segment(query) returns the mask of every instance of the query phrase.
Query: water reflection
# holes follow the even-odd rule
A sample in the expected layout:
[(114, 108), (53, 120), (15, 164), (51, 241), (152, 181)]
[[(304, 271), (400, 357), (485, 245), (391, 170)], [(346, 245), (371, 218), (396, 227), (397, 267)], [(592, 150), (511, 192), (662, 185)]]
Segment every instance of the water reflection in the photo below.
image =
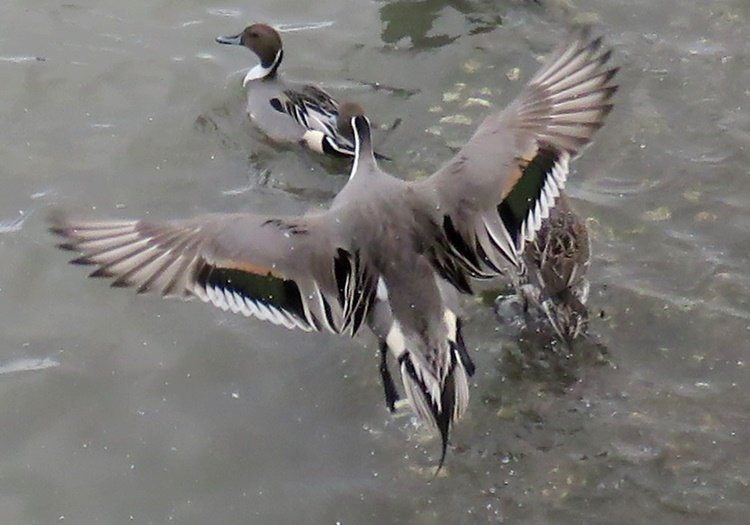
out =
[(594, 335), (578, 338), (569, 349), (544, 327), (534, 326), (526, 326), (519, 331), (516, 340), (508, 343), (505, 347), (505, 353), (502, 365), (502, 372), (511, 380), (539, 382), (543, 384), (546, 390), (563, 394), (565, 389), (580, 379), (584, 371), (592, 367), (609, 363), (607, 347)]
[(494, 306), (495, 315), (500, 325), (507, 334), (502, 363), (502, 372), (512, 380), (544, 383), (547, 390), (562, 393), (564, 389), (579, 379), (583, 370), (595, 365), (606, 364), (608, 360), (608, 349), (597, 335), (588, 329), (569, 344), (562, 342), (542, 312), (524, 311), (522, 300), (507, 289), (496, 298)]
[[(383, 25), (381, 36), (384, 43), (395, 44), (406, 38), (414, 49), (427, 49), (441, 47), (451, 43), (462, 35), (441, 33), (430, 34), (437, 20), (451, 9), (463, 15), (466, 22), (460, 26), (469, 34), (476, 34), (490, 31), (502, 24), (502, 18), (505, 12), (505, 7), (493, 1), (483, 0), (478, 1), (462, 0), (398, 0), (384, 3), (380, 10), (380, 15)], [(527, 4), (538, 4), (537, 0), (527, 0)]]

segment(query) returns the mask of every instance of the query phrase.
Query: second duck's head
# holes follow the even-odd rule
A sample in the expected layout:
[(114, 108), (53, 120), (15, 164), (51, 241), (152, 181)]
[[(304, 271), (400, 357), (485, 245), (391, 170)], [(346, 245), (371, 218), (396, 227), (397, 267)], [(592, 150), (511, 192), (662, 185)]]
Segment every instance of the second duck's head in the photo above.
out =
[(270, 72), (276, 68), (279, 64), (283, 55), (281, 38), (276, 30), (267, 24), (257, 23), (245, 28), (240, 34), (232, 36), (220, 36), (216, 38), (217, 42), (222, 44), (239, 45), (249, 48), (259, 57), (262, 68)]

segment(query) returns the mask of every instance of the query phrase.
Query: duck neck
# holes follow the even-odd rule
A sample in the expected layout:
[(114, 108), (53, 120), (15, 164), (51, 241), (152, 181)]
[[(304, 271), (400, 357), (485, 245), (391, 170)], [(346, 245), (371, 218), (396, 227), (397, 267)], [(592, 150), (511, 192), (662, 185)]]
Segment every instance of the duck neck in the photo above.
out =
[(369, 120), (363, 116), (357, 116), (352, 119), (351, 125), (354, 131), (355, 145), (355, 155), (354, 160), (350, 174), (349, 180), (353, 180), (359, 171), (363, 168), (371, 168), (366, 171), (377, 170), (377, 163), (374, 154), (372, 143), (371, 130)]
[(249, 70), (244, 79), (243, 86), (246, 86), (249, 81), (275, 78), (279, 67), (283, 58), (283, 50), (279, 48), (279, 50), (271, 61), (262, 61)]

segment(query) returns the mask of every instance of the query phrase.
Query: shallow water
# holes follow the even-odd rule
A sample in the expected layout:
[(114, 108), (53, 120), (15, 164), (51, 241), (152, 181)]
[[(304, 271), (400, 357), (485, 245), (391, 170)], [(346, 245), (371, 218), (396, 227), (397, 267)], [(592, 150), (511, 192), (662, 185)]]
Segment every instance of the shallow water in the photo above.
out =
[[(750, 5), (744, 0), (689, 2), (676, 0), (340, 1), (176, 2), (53, 2), (7, 1), (0, 25), (0, 159), (0, 343), (0, 523), (479, 523), (746, 523), (750, 505), (750, 279), (748, 271), (750, 240)], [(411, 179), (428, 174), (463, 143), (483, 114), (508, 102), (572, 22), (600, 22), (622, 68), (615, 110), (594, 144), (574, 165), (569, 192), (593, 231), (591, 330), (606, 348), (604, 357), (555, 360), (496, 323), (490, 307), (474, 300), (466, 304), (466, 337), (477, 365), (469, 415), (455, 428), (444, 475), (431, 480), (439, 447), (405, 418), (391, 418), (384, 409), (373, 340), (296, 333), (207, 308), (113, 291), (66, 263), (44, 228), (43, 215), (54, 205), (99, 217), (180, 217), (207, 211), (256, 210), (292, 213), (325, 203), (345, 181), (345, 167), (293, 149), (275, 150), (261, 143), (243, 116), (240, 79), (253, 57), (241, 49), (216, 45), (213, 36), (237, 32), (250, 21), (265, 20), (287, 29), (285, 70), (290, 77), (318, 81), (341, 98), (360, 100), (380, 124), (405, 119), (380, 148), (395, 160), (389, 167)]]

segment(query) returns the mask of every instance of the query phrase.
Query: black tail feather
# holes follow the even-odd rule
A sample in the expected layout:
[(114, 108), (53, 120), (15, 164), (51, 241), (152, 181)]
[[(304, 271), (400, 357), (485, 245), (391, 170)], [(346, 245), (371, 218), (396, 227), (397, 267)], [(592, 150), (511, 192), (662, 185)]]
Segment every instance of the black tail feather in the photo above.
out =
[(395, 404), (400, 398), (388, 366), (387, 358), (389, 351), (385, 341), (381, 340), (379, 343), (381, 358), (379, 369), (383, 383), (386, 406), (391, 413), (395, 412)]
[[(435, 473), (435, 477), (439, 473), (444, 463), (447, 451), (449, 432), (453, 417), (455, 400), (455, 385), (453, 369), (448, 374), (441, 396), (442, 411), (438, 412), (436, 407), (432, 406), (434, 416), (440, 433), (441, 441), (441, 456)], [(453, 368), (456, 368), (454, 363)]]
[(462, 333), (462, 320), (457, 318), (456, 323), (457, 323), (456, 330), (456, 347), (459, 356), (468, 376), (471, 377), (474, 375), (476, 367), (468, 353), (465, 344)]
[[(451, 368), (447, 375), (441, 391), (440, 404), (434, 403), (427, 387), (419, 376), (408, 353), (405, 353), (399, 360), (411, 383), (417, 386), (419, 398), (412, 394), (410, 398), (413, 408), (422, 419), (431, 424), (438, 430), (441, 440), (441, 454), (436, 472), (436, 476), (444, 465), (451, 425), (454, 419), (456, 397), (455, 382), (455, 373), (456, 361), (452, 363)], [(407, 394), (410, 389), (407, 384)]]

